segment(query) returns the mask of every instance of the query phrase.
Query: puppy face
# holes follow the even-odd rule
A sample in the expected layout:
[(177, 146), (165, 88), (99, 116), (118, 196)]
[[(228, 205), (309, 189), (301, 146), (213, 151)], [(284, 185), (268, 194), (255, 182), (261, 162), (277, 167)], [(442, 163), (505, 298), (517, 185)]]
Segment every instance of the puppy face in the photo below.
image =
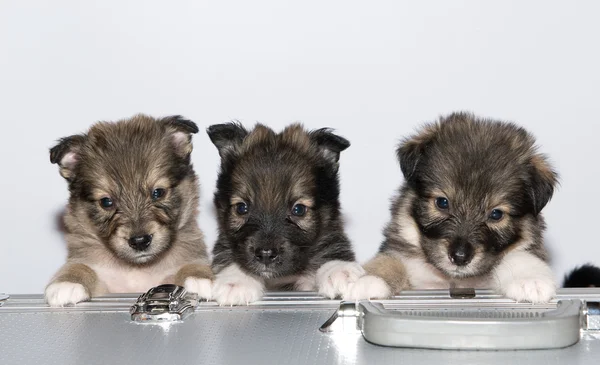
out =
[[(215, 203), (218, 211), (221, 236), (228, 242), (234, 261), (248, 272), (266, 278), (272, 278), (290, 275), (300, 272), (306, 267), (318, 236), (327, 230), (327, 223), (338, 218), (339, 205), (338, 200), (339, 193), (337, 167), (340, 152), (349, 146), (349, 142), (325, 129), (307, 132), (299, 125), (292, 125), (279, 134), (264, 126), (258, 125), (250, 133), (235, 123), (211, 126), (208, 131), (210, 138), (218, 148), (222, 158), (222, 165), (215, 196)], [(218, 265), (219, 256), (215, 260)]]
[(478, 119), (469, 114), (454, 114), (438, 123), (425, 127), (421, 133), (405, 142), (399, 147), (398, 154), (407, 185), (415, 194), (409, 211), (420, 232), (420, 245), (428, 261), (448, 276), (458, 278), (477, 276), (489, 273), (496, 265), (507, 250), (516, 245), (530, 243), (538, 224), (536, 218), (551, 197), (556, 183), (556, 176), (543, 156), (536, 152), (533, 138), (524, 130), (512, 124), (502, 122)]
[(51, 150), (51, 162), (59, 164), (61, 174), (69, 182), (70, 198), (70, 210), (79, 216), (78, 221), (103, 244), (119, 258), (131, 264), (147, 264), (155, 261), (169, 248), (176, 237), (179, 227), (193, 212), (197, 195), (196, 178), (189, 160), (191, 149), (191, 134), (199, 131), (194, 123), (177, 117), (171, 117), (158, 120), (142, 115), (114, 123), (101, 122), (95, 125), (85, 134), (65, 138)]

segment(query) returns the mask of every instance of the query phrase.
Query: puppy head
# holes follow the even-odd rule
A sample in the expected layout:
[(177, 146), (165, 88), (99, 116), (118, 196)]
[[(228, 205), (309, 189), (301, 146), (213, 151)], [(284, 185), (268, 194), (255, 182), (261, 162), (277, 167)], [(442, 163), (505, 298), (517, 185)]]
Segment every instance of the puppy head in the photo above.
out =
[(479, 119), (469, 114), (457, 113), (425, 127), (415, 136), (404, 141), (398, 148), (398, 156), (407, 187), (415, 193), (410, 213), (421, 232), (420, 244), (428, 261), (449, 276), (454, 277), (478, 276), (490, 272), (508, 248), (519, 244), (526, 245), (540, 232), (536, 217), (551, 198), (558, 178), (543, 155), (537, 153), (533, 137), (523, 129), (511, 123)]
[[(265, 278), (279, 277), (301, 272), (306, 266), (310, 249), (329, 223), (339, 218), (339, 202), (338, 163), (340, 152), (350, 146), (347, 140), (334, 134), (328, 128), (307, 132), (298, 124), (291, 125), (279, 134), (260, 124), (249, 132), (237, 123), (210, 126), (207, 132), (219, 151), (222, 161), (215, 196), (215, 204), (218, 212), (221, 235), (230, 245), (234, 261), (247, 271)], [(216, 266), (220, 259), (215, 255)]]
[(112, 123), (106, 122), (97, 123), (85, 134), (63, 138), (50, 152), (50, 161), (59, 165), (60, 173), (69, 183), (70, 197), (70, 211), (78, 216), (77, 220), (85, 229), (99, 237), (103, 244), (118, 257), (132, 264), (148, 264), (159, 258), (171, 245), (180, 226), (195, 214), (197, 193), (196, 178), (190, 163), (191, 135), (199, 130), (194, 123), (177, 116), (157, 120), (143, 115), (138, 115), (133, 118)]

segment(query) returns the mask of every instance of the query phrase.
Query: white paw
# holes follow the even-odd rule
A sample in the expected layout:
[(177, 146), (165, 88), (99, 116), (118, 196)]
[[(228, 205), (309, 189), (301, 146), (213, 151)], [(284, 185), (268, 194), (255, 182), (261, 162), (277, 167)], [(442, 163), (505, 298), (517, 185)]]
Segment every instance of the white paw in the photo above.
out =
[(502, 288), (503, 294), (507, 297), (515, 300), (519, 302), (544, 303), (549, 301), (556, 295), (556, 285), (553, 280), (546, 278), (528, 278), (524, 279), (520, 279), (512, 281)]
[(90, 297), (83, 285), (77, 283), (67, 282), (59, 282), (57, 283), (53, 283), (48, 286), (45, 291), (45, 298), (49, 305), (53, 307), (62, 307), (66, 305), (73, 305), (80, 302), (85, 301), (90, 299)]
[(316, 286), (315, 280), (315, 276), (313, 275), (306, 275), (308, 276), (303, 276), (299, 278), (296, 282), (293, 288), (297, 291), (314, 291)]
[(241, 271), (237, 265), (232, 265), (222, 270), (216, 277), (212, 289), (212, 296), (219, 305), (247, 305), (262, 298), (264, 289), (263, 283)]
[(193, 277), (189, 277), (185, 279), (184, 284), (185, 289), (189, 292), (198, 294), (199, 299), (210, 300), (212, 299), (212, 282), (210, 279)]
[(359, 278), (355, 283), (350, 286), (348, 291), (343, 295), (343, 299), (351, 301), (370, 299), (383, 299), (391, 296), (391, 290), (384, 280), (379, 277), (371, 275), (366, 275)]
[(361, 265), (355, 262), (351, 262), (334, 260), (326, 263), (319, 268), (316, 274), (316, 283), (319, 294), (323, 295), (329, 298), (334, 298), (342, 296), (349, 290), (350, 286), (354, 284), (365, 272)]

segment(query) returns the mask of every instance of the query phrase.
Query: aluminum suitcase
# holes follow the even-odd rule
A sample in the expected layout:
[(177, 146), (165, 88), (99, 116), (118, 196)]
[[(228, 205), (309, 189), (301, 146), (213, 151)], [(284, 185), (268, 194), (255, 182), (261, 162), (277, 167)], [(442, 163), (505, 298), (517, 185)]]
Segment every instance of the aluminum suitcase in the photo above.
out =
[(49, 308), (41, 295), (0, 296), (0, 364), (7, 364), (286, 364), (520, 364), (596, 364), (600, 359), (600, 289), (563, 289), (552, 303), (541, 305), (514, 302), (486, 290), (410, 291), (388, 300), (353, 303), (325, 299), (313, 293), (299, 292), (268, 292), (261, 301), (242, 307), (221, 307), (213, 302), (200, 302), (181, 288), (171, 285), (154, 288), (143, 295), (109, 295), (69, 308)]

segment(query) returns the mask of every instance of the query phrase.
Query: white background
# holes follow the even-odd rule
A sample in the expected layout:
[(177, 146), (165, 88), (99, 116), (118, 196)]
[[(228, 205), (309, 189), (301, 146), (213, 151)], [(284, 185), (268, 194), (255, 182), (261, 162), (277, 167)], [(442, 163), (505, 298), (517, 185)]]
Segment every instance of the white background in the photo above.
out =
[[(593, 1), (294, 1), (25, 1), (0, 1), (0, 154), (2, 161), (0, 184), (0, 291), (12, 293), (39, 292), (66, 258), (65, 244), (57, 228), (57, 216), (67, 199), (67, 185), (49, 161), (48, 150), (58, 138), (85, 131), (94, 121), (118, 119), (142, 112), (158, 116), (181, 114), (197, 122), (202, 130), (211, 124), (238, 119), (249, 127), (259, 120), (277, 129), (298, 120), (311, 128), (331, 126), (353, 143), (341, 157), (342, 197), (348, 230), (361, 262), (374, 255), (382, 239), (381, 231), (389, 216), (389, 199), (402, 181), (394, 151), (397, 141), (423, 123), (455, 110), (469, 110), (484, 116), (516, 121), (536, 135), (542, 150), (549, 154), (562, 176), (560, 189), (544, 211), (549, 225), (547, 240), (558, 280), (568, 268), (589, 261), (600, 264), (598, 176), (600, 55), (600, 3)], [(193, 161), (202, 183), (201, 224), (211, 248), (216, 235), (212, 201), (218, 163), (217, 151), (203, 132), (194, 137)]]

